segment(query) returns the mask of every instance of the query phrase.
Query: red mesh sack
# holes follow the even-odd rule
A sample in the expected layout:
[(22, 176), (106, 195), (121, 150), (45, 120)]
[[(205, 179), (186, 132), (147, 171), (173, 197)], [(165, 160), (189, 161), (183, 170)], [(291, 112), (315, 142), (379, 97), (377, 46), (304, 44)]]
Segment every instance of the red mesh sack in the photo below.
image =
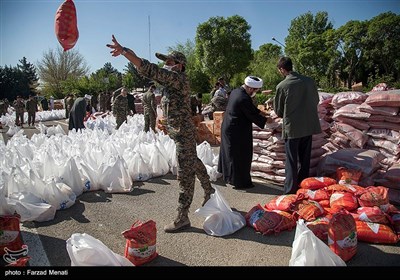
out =
[(373, 243), (377, 243), (394, 244), (398, 242), (399, 238), (389, 226), (381, 224), (375, 223), (371, 223), (360, 221), (356, 221), (357, 232), (358, 240)]
[(319, 217), (313, 221), (309, 222), (306, 222), (306, 226), (321, 240), (325, 243), (329, 242), (328, 241), (328, 231), (330, 218), (329, 220), (328, 216), (322, 216), (324, 217)]
[(325, 213), (324, 209), (320, 206), (318, 202), (310, 200), (302, 200), (297, 202), (293, 209), (293, 210), (298, 216), (306, 221), (312, 221), (314, 220)]
[(273, 212), (275, 212), (282, 216), (282, 222), (279, 226), (279, 231), (291, 230), (296, 227), (296, 221), (293, 216), (293, 215), (285, 211), (277, 210), (273, 210)]
[(337, 184), (337, 181), (334, 179), (327, 177), (311, 177), (304, 179), (300, 184), (300, 188), (308, 189), (312, 189), (313, 190), (322, 188), (335, 184)]
[(254, 206), (245, 216), (246, 224), (251, 227), (252, 227), (257, 231), (261, 232), (259, 224), (259, 222), (265, 212), (265, 211), (259, 203), (258, 205)]
[(315, 200), (313, 201), (329, 200), (330, 194), (330, 192), (324, 188), (315, 190), (307, 189), (305, 189), (299, 188), (296, 194), (303, 194), (306, 199)]
[(15, 214), (13, 215), (8, 215), (0, 216), (0, 256), (4, 256), (3, 255), (13, 251), (20, 251), (23, 247), (23, 243), (21, 234), (20, 229), (20, 215)]
[(362, 171), (348, 169), (344, 167), (338, 167), (336, 171), (337, 181), (338, 179), (338, 184), (347, 184), (358, 185), (358, 183), (362, 175)]
[(394, 214), (391, 218), (393, 224), (393, 228), (398, 237), (400, 238), (400, 214)]
[(280, 227), (282, 223), (282, 216), (275, 212), (270, 211), (266, 211), (263, 215), (258, 221), (257, 225), (259, 229), (259, 230), (263, 235), (275, 233), (280, 232)]
[(331, 219), (329, 223), (328, 232), (328, 245), (331, 249), (331, 250), (345, 261), (349, 260), (356, 254), (357, 250), (357, 232), (356, 223), (352, 215), (345, 211), (341, 211), (334, 214)]
[(364, 207), (366, 206), (368, 207), (384, 205), (389, 203), (388, 192), (388, 188), (381, 186), (376, 186), (378, 187), (370, 186), (372, 187), (367, 187), (363, 193), (359, 195), (358, 200), (359, 204)]
[(152, 260), (159, 255), (156, 251), (156, 233), (157, 233), (155, 221), (151, 220), (144, 223), (140, 221), (136, 221), (129, 230), (122, 232), (122, 235), (127, 239), (125, 249), (124, 256), (132, 262), (135, 266), (139, 266)]
[(328, 199), (324, 200), (321, 200), (317, 202), (324, 208), (330, 208), (330, 200)]
[(358, 204), (357, 199), (352, 193), (346, 192), (335, 192), (331, 195), (330, 200), (330, 207), (334, 210), (338, 211), (343, 208), (349, 211), (351, 211), (358, 208)]
[(357, 209), (357, 213), (351, 213), (355, 219), (355, 220), (373, 223), (387, 224), (391, 224), (390, 218), (387, 214), (382, 211), (379, 207), (375, 206), (373, 207), (360, 207)]
[(73, 0), (65, 0), (59, 7), (56, 13), (55, 20), (55, 32), (58, 40), (65, 52), (66, 51), (74, 47), (78, 39), (79, 35), (77, 24), (77, 18), (76, 9)]
[(366, 189), (362, 187), (357, 185), (349, 185), (337, 184), (333, 184), (335, 185), (331, 185), (326, 188), (327, 190), (332, 192), (339, 191), (344, 191), (357, 194), (357, 193), (366, 191), (364, 190)]
[(289, 211), (295, 202), (299, 199), (301, 199), (305, 197), (302, 195), (289, 194), (287, 195), (281, 195), (274, 198), (264, 206), (268, 210), (276, 210)]

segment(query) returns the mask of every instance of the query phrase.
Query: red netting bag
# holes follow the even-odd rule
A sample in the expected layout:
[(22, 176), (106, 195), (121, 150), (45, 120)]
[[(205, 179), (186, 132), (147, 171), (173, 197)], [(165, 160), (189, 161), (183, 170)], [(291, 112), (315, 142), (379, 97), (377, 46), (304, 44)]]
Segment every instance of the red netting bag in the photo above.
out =
[(371, 223), (360, 221), (356, 221), (356, 224), (358, 240), (373, 243), (395, 244), (399, 241), (399, 237), (397, 235), (389, 226), (381, 224), (375, 223)]
[(358, 183), (362, 175), (362, 171), (348, 169), (344, 167), (338, 167), (337, 170), (336, 174), (337, 178), (339, 184), (345, 184), (358, 185)]
[(351, 213), (355, 219), (355, 220), (374, 223), (387, 224), (387, 225), (391, 224), (391, 220), (390, 216), (382, 211), (379, 207), (375, 206), (373, 207), (361, 207), (357, 208), (356, 213)]
[(276, 210), (289, 211), (292, 207), (295, 202), (299, 199), (303, 199), (305, 195), (299, 194), (301, 195), (289, 194), (287, 195), (283, 195), (277, 196), (270, 201), (264, 207), (268, 210)]
[(330, 207), (334, 210), (338, 211), (343, 208), (349, 211), (351, 211), (358, 208), (358, 204), (357, 199), (352, 193), (348, 192), (335, 192), (331, 195), (330, 200)]
[(318, 189), (329, 186), (335, 184), (337, 184), (337, 181), (335, 179), (327, 177), (311, 177), (304, 179), (300, 184), (300, 188), (308, 189), (312, 189), (313, 190)]
[(55, 32), (58, 40), (65, 52), (66, 51), (74, 47), (78, 39), (79, 35), (77, 24), (77, 17), (75, 5), (72, 0), (66, 0), (61, 4), (56, 13), (55, 20)]
[(332, 251), (340, 257), (345, 261), (349, 260), (356, 254), (357, 250), (357, 234), (356, 223), (352, 215), (345, 211), (341, 211), (333, 215), (329, 223), (328, 234), (328, 244)]
[(23, 243), (21, 234), (20, 229), (20, 215), (16, 214), (12, 215), (8, 215), (0, 216), (0, 257), (11, 252), (20, 251), (23, 247)]
[(251, 227), (252, 227), (257, 231), (261, 232), (259, 224), (260, 222), (260, 220), (265, 212), (265, 211), (259, 203), (258, 205), (254, 206), (245, 216), (246, 224)]
[(372, 187), (367, 187), (363, 193), (359, 195), (358, 200), (359, 204), (364, 207), (366, 206), (368, 207), (384, 205), (389, 203), (388, 190), (388, 188), (381, 186), (376, 186), (378, 187), (370, 186)]

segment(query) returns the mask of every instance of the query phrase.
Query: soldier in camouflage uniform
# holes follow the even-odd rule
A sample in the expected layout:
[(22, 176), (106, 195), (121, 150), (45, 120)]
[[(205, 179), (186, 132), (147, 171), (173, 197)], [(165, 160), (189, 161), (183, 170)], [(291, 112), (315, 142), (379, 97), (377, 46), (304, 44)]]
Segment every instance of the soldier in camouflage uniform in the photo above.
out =
[(24, 116), (25, 106), (24, 102), (21, 96), (17, 96), (17, 98), (14, 102), (13, 105), (15, 110), (16, 116), (15, 123), (18, 127), (19, 126), (23, 127)]
[(165, 117), (167, 117), (168, 107), (169, 99), (169, 95), (166, 88), (164, 88), (162, 92), (162, 97), (160, 101), (160, 103), (164, 118)]
[(6, 115), (6, 114), (8, 111), (9, 104), (9, 100), (6, 98), (4, 98), (4, 108), (2, 114), (5, 115)]
[(115, 115), (117, 125), (116, 128), (117, 130), (121, 126), (123, 122), (127, 121), (127, 116), (129, 112), (127, 96), (128, 92), (126, 88), (121, 88), (121, 93), (117, 96), (116, 97), (113, 102), (113, 107), (112, 109), (114, 117)]
[(99, 100), (99, 111), (102, 112), (106, 112), (106, 102), (108, 97), (106, 93), (105, 92), (101, 92), (103, 93), (100, 93)]
[(156, 87), (153, 83), (149, 88), (148, 91), (143, 94), (142, 101), (143, 106), (144, 110), (144, 119), (145, 123), (144, 130), (146, 132), (148, 132), (150, 128), (155, 132), (156, 120), (157, 113), (156, 110), (157, 109), (156, 104), (154, 90), (155, 92)]
[(35, 98), (31, 95), (29, 95), (29, 98), (27, 102), (26, 103), (26, 110), (28, 113), (28, 126), (30, 126), (30, 125), (34, 126), (36, 113), (38, 110), (38, 104)]
[(176, 153), (178, 161), (178, 172), (177, 177), (179, 184), (178, 214), (176, 219), (171, 223), (164, 227), (164, 232), (174, 232), (191, 226), (188, 216), (189, 209), (193, 199), (195, 182), (195, 176), (197, 175), (204, 190), (204, 195), (203, 206), (209, 199), (214, 190), (211, 185), (207, 171), (201, 160), (197, 157), (195, 135), (195, 127), (192, 121), (190, 103), (190, 88), (189, 81), (185, 73), (186, 58), (182, 53), (174, 51), (167, 55), (156, 53), (156, 57), (166, 62), (164, 67), (160, 68), (157, 64), (151, 63), (147, 60), (139, 57), (131, 50), (123, 47), (118, 43), (114, 36), (112, 36), (112, 44), (106, 45), (113, 50), (111, 52), (113, 56), (124, 55), (128, 60), (134, 64), (140, 74), (157, 82), (166, 87), (169, 96), (169, 100), (167, 114), (167, 127), (169, 135), (176, 142)]
[[(5, 103), (4, 100), (0, 99), (0, 116), (5, 115), (5, 109), (4, 111), (5, 107)], [(1, 126), (1, 122), (0, 124)]]

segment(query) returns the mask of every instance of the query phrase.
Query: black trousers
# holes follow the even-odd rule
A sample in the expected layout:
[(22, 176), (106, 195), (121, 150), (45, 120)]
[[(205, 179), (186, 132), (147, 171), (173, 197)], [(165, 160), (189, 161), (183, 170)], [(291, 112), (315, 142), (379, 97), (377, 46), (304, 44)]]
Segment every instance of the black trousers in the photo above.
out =
[(309, 177), (310, 161), (312, 145), (312, 135), (293, 139), (285, 139), (285, 152), (286, 154), (285, 171), (284, 194), (295, 194), (297, 191), (302, 180)]

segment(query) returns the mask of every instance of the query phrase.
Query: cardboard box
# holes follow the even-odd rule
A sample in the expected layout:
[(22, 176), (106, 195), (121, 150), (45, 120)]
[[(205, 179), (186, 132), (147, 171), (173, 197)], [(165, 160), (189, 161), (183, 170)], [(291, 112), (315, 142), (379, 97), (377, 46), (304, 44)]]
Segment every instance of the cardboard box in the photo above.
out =
[(214, 121), (212, 120), (208, 120), (210, 121), (204, 121), (200, 122), (197, 132), (197, 137), (196, 137), (199, 144), (203, 142), (204, 141), (206, 141), (210, 143), (210, 145), (215, 145), (216, 143), (216, 139), (214, 133)]
[(219, 136), (221, 135), (221, 128), (223, 120), (224, 112), (225, 111), (217, 111), (213, 113), (214, 127), (214, 135)]

